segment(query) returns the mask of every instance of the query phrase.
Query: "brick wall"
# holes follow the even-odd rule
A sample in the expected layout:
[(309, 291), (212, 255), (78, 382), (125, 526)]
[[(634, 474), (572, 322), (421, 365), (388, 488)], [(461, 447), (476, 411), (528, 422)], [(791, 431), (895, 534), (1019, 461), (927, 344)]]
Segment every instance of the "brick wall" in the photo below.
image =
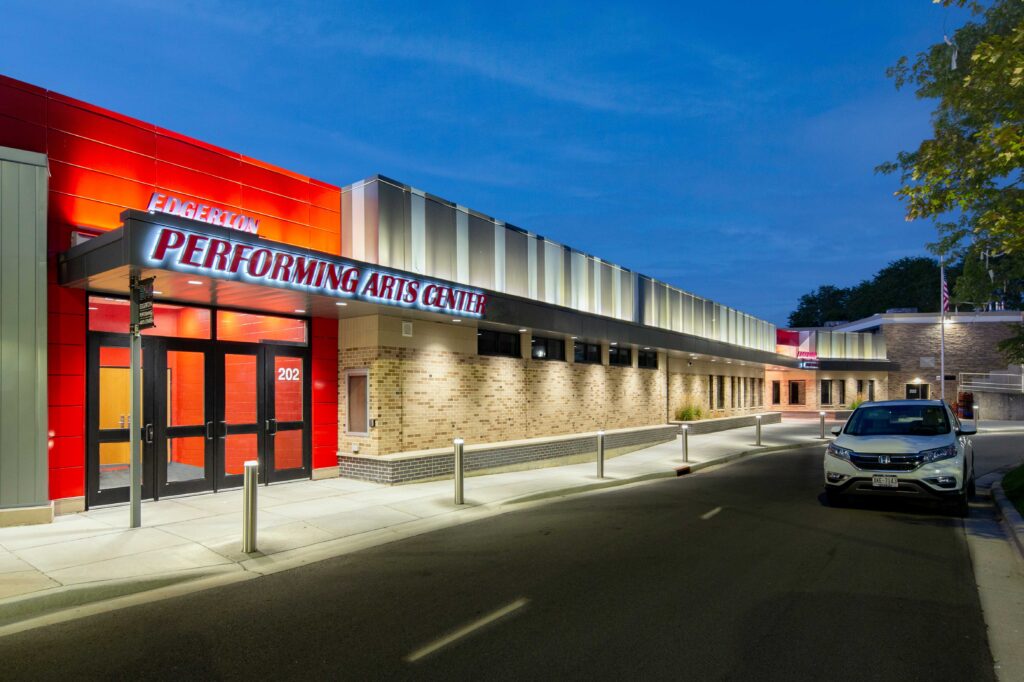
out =
[[(788, 370), (784, 371), (768, 370), (765, 377), (765, 404), (768, 409), (795, 411), (817, 411), (821, 409), (831, 410), (849, 406), (855, 399), (868, 400), (868, 380), (874, 380), (875, 384), (874, 400), (885, 400), (890, 398), (888, 387), (888, 375), (883, 372), (846, 372), (799, 370)], [(821, 380), (832, 380), (832, 403), (821, 404)], [(803, 382), (799, 384), (799, 399), (794, 404), (790, 402), (789, 381)], [(780, 403), (772, 403), (772, 381), (780, 381)], [(840, 384), (845, 385), (845, 400), (840, 401)], [(859, 395), (857, 389), (858, 381), (862, 382), (862, 390)]]
[(657, 370), (589, 364), (476, 355), (476, 329), (448, 327), (437, 323), (415, 321), (415, 336), (406, 340), (388, 333), (391, 318), (373, 316), (355, 321), (343, 321), (339, 345), (340, 370), (369, 369), (370, 417), (378, 421), (367, 437), (347, 434), (346, 381), (341, 381), (339, 406), (339, 450), (349, 454), (357, 444), (360, 454), (379, 455), (449, 446), (454, 437), (463, 437), (467, 443), (483, 443), (662, 424), (666, 423), (666, 375), (663, 361)]
[[(929, 386), (929, 397), (935, 399), (940, 396), (939, 375), (941, 325), (937, 324), (885, 324), (883, 328), (889, 359), (900, 363), (900, 371), (890, 373), (890, 398), (897, 399), (905, 397), (905, 386), (917, 379)], [(1000, 322), (959, 322), (945, 325), (945, 374), (957, 375), (961, 372), (985, 372), (1006, 370), (1007, 362), (997, 349), (997, 343), (1011, 334), (1010, 325)], [(946, 382), (946, 398), (951, 401), (956, 399), (957, 384), (955, 380)]]
[[(596, 457), (596, 440), (594, 434), (582, 434), (576, 438), (536, 439), (523, 443), (495, 443), (490, 446), (471, 446), (466, 449), (464, 468), (466, 473), (481, 473), (564, 464), (592, 460)], [(388, 484), (398, 484), (413, 481), (453, 476), (453, 455), (450, 451), (426, 453), (420, 456), (394, 458), (343, 454), (339, 458), (340, 476)], [(607, 459), (655, 444), (673, 440), (680, 433), (677, 425), (666, 426), (614, 432), (606, 434), (605, 449)]]

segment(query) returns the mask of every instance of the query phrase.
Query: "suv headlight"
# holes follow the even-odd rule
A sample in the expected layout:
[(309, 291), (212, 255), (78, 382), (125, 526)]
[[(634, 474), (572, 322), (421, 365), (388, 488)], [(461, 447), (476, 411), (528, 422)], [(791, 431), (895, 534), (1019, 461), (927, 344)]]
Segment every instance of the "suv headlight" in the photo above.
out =
[(826, 454), (843, 460), (850, 461), (850, 458), (853, 453), (851, 450), (838, 446), (830, 442), (826, 449)]
[(953, 444), (938, 448), (926, 450), (919, 453), (925, 463), (929, 463), (942, 460), (956, 457), (958, 454), (957, 448)]

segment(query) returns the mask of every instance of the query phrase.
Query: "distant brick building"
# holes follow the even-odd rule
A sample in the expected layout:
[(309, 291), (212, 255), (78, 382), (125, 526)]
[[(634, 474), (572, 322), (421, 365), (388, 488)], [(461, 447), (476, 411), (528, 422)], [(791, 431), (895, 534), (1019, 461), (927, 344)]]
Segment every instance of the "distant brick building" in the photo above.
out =
[[(899, 365), (899, 369), (888, 373), (888, 395), (890, 399), (919, 397), (937, 399), (942, 393), (939, 379), (941, 334), (939, 313), (890, 313), (878, 315), (835, 327), (836, 331), (873, 333), (883, 336), (888, 360)], [(1012, 334), (1012, 325), (1022, 323), (1021, 311), (991, 312), (951, 313), (946, 315), (945, 336), (945, 392), (947, 401), (956, 401), (959, 376), (963, 373), (984, 373), (1005, 371), (1008, 363), (998, 349), (998, 343)]]
[[(842, 409), (857, 400), (877, 400), (910, 398), (935, 399), (941, 397), (941, 329), (939, 313), (885, 313), (824, 329), (780, 330), (778, 334), (779, 352), (797, 356), (801, 361), (802, 369), (770, 368), (766, 371), (766, 406), (789, 411), (808, 411)], [(947, 313), (945, 327), (945, 398), (951, 403), (957, 401), (961, 375), (1007, 372), (1007, 362), (998, 349), (998, 343), (1012, 334), (1012, 326), (1022, 322), (1022, 313), (1018, 311)]]

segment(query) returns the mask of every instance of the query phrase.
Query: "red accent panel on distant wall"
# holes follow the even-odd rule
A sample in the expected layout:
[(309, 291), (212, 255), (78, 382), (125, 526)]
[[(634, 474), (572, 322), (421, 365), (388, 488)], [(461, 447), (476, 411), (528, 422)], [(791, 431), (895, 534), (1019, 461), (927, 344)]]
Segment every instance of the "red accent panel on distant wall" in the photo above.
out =
[(799, 331), (794, 331), (782, 329), (777, 329), (776, 336), (777, 334), (776, 344), (784, 346), (800, 346)]
[[(69, 248), (73, 230), (102, 232), (120, 226), (119, 214), (127, 208), (145, 210), (154, 191), (177, 195), (258, 218), (261, 237), (339, 255), (341, 243), (340, 188), (33, 85), (0, 76), (0, 145), (48, 154), (50, 164), (48, 235), (48, 290), (50, 417), (50, 497), (56, 499), (83, 495), (85, 482), (84, 424), (85, 376), (82, 360), (85, 341), (85, 292), (63, 289), (56, 284), (55, 255)], [(320, 438), (320, 460), (314, 447), (314, 466), (325, 458), (326, 436)], [(329, 404), (321, 402), (321, 409), (314, 405), (314, 417)], [(337, 360), (335, 352), (333, 372), (336, 390)], [(323, 367), (320, 374), (328, 376), (331, 368)], [(330, 455), (333, 460), (336, 444), (331, 444)], [(335, 322), (334, 347), (338, 344)]]
[(311, 329), (312, 381), (312, 465), (314, 469), (337, 466), (338, 426), (339, 365), (338, 360), (338, 320), (323, 318), (313, 318)]

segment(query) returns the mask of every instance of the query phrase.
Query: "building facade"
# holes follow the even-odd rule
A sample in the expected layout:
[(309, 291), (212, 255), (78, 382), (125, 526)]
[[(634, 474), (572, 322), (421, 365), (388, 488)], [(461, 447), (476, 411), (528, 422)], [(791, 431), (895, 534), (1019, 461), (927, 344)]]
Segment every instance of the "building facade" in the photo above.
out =
[[(444, 474), (453, 436), (467, 439), (474, 468), (530, 466), (592, 450), (593, 431), (607, 429), (611, 453), (675, 437), (671, 420), (680, 406), (699, 403), (711, 417), (763, 411), (766, 367), (797, 367), (796, 359), (776, 352), (776, 329), (762, 320), (379, 175), (348, 186), (334, 185), (34, 86), (0, 77), (0, 296), (3, 331), (0, 460), (0, 516), (36, 519), (126, 500), (130, 435), (142, 435), (144, 496), (158, 498), (239, 486), (244, 460), (258, 459), (264, 483), (341, 474), (393, 483)], [(141, 422), (133, 425), (128, 348), (132, 282), (151, 280), (153, 326), (142, 331)]]

